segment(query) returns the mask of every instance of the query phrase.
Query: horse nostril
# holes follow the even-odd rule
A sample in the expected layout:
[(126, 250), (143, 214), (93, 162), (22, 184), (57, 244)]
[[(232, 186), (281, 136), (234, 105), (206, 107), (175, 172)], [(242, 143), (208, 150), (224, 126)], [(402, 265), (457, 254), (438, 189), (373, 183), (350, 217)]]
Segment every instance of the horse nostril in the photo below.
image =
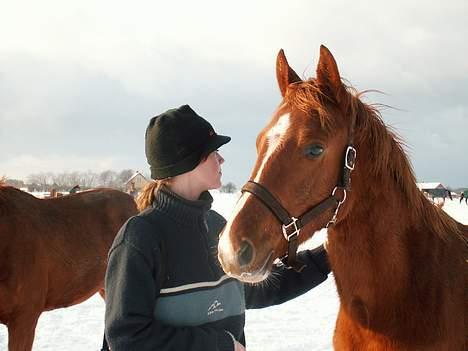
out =
[(239, 265), (242, 267), (246, 266), (250, 264), (253, 258), (253, 256), (254, 250), (252, 246), (249, 242), (244, 240), (241, 244), (240, 248), (237, 254), (238, 258)]

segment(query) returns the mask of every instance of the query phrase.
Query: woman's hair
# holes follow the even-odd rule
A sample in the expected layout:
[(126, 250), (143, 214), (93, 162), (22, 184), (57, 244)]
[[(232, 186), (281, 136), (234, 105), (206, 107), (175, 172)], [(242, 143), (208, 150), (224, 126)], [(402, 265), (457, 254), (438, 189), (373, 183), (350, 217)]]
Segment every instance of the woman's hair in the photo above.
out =
[(154, 200), (157, 193), (163, 185), (168, 185), (170, 181), (167, 179), (163, 179), (157, 180), (152, 181), (146, 185), (144, 189), (140, 192), (136, 199), (137, 208), (140, 212), (151, 206)]
[[(153, 202), (158, 191), (160, 191), (160, 188), (165, 185), (169, 185), (171, 181), (171, 178), (165, 178), (167, 179), (153, 180), (147, 184), (143, 190), (139, 194), (136, 199), (137, 208), (140, 212), (146, 209), (151, 206)], [(207, 160), (211, 153), (207, 154), (208, 155), (203, 155), (201, 159), (198, 164), (205, 162)]]

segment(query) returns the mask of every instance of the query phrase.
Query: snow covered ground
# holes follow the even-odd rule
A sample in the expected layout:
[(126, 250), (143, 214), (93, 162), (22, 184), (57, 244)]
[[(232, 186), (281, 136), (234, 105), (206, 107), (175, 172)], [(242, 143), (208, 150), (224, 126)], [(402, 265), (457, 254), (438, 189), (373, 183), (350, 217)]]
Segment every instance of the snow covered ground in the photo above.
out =
[[(331, 342), (338, 305), (338, 300), (333, 279), (331, 276), (327, 281), (301, 297), (282, 305), (261, 310), (251, 310), (246, 313), (246, 325), (247, 349), (251, 351), (278, 351), (282, 350), (295, 351), (310, 350), (319, 351), (332, 349)], [(104, 303), (98, 294), (83, 303), (64, 309), (60, 309), (42, 314), (36, 330), (36, 336), (33, 351), (54, 351), (58, 350), (77, 351), (96, 351), (100, 349), (103, 331)], [(453, 217), (464, 224), (468, 224), (468, 207), (464, 203), (460, 205), (457, 198), (453, 201), (447, 200), (443, 208)], [(214, 208), (227, 218), (238, 197), (234, 195), (221, 194), (217, 192), (213, 194), (215, 199)], [(7, 350), (8, 337), (6, 327), (0, 324), (0, 350)], [(317, 245), (323, 241), (325, 234), (322, 230), (306, 245), (312, 247)]]

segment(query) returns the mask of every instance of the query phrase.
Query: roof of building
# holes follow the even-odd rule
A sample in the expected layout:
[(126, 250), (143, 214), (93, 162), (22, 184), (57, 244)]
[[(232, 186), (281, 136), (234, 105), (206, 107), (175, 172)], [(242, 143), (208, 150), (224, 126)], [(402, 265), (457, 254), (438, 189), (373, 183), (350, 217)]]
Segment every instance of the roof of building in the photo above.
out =
[(422, 190), (429, 189), (446, 189), (446, 188), (442, 183), (436, 182), (424, 182), (420, 183), (417, 183), (417, 185), (418, 189)]
[(138, 176), (144, 177), (142, 178), (146, 181), (148, 181), (146, 177), (138, 171), (137, 171), (124, 183), (127, 184), (132, 181), (132, 180)]

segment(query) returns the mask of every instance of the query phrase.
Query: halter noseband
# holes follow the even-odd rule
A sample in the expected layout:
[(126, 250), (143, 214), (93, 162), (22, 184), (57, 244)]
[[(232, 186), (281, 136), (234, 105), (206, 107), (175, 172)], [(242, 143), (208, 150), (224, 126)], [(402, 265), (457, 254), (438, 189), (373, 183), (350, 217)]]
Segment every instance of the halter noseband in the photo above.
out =
[(297, 259), (298, 239), (301, 229), (314, 218), (318, 216), (330, 208), (335, 208), (332, 218), (326, 223), (326, 228), (336, 223), (338, 213), (341, 206), (346, 200), (347, 196), (347, 191), (350, 191), (351, 181), (351, 173), (354, 169), (357, 152), (353, 145), (354, 131), (354, 118), (349, 131), (349, 137), (344, 156), (343, 167), (337, 183), (330, 196), (308, 210), (299, 217), (290, 216), (288, 212), (269, 190), (259, 183), (252, 181), (248, 181), (243, 187), (241, 191), (250, 193), (260, 200), (277, 218), (282, 224), (282, 233), (288, 244), (287, 254), (280, 258), (283, 264), (299, 272), (306, 266)]

